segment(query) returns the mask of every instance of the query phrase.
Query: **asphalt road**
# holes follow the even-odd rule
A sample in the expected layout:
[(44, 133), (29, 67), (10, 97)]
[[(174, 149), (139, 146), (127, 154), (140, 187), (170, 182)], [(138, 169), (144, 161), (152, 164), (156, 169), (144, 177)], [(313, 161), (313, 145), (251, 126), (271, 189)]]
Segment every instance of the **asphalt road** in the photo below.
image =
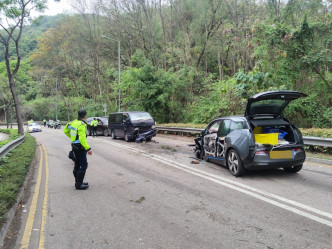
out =
[(122, 140), (113, 140), (109, 137), (87, 138), (94, 154), (88, 157), (89, 164), (85, 180), (89, 182), (90, 188), (84, 191), (75, 190), (72, 173), (73, 163), (67, 156), (70, 149), (70, 140), (59, 130), (45, 128), (43, 132), (33, 134), (38, 143), (35, 161), (24, 199), (10, 233), (11, 240), (7, 240), (5, 248), (49, 248), (56, 249), (79, 248), (83, 249), (122, 248), (293, 248), (331, 248), (332, 234), (332, 166), (308, 162), (298, 174), (289, 174), (281, 170), (274, 170), (251, 172), (240, 178), (233, 178), (225, 167), (201, 161), (197, 164), (192, 163), (194, 159), (193, 148), (187, 145), (193, 144), (193, 138), (159, 135), (151, 142), (143, 144), (127, 143)]

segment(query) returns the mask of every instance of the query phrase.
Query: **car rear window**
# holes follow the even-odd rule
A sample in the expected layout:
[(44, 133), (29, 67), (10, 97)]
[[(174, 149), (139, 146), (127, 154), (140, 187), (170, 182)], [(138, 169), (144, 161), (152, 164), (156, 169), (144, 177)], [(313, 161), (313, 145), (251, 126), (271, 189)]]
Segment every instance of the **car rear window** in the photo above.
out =
[(268, 100), (263, 100), (255, 102), (251, 104), (251, 107), (264, 106), (266, 105), (269, 106), (271, 105), (280, 107), (284, 105), (283, 104), (287, 101), (286, 100), (278, 99), (266, 99)]
[(236, 122), (232, 121), (230, 127), (230, 131), (236, 130), (247, 129), (248, 129), (248, 126), (246, 122), (244, 121), (238, 121)]
[(107, 118), (98, 118), (104, 123), (108, 123), (108, 122)]

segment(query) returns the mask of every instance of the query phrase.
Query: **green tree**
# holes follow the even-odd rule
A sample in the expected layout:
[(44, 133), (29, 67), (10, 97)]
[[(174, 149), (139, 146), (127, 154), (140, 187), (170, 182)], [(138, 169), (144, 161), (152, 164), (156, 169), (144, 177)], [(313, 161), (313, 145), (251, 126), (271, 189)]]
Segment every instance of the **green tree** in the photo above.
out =
[[(13, 98), (16, 111), (16, 116), (18, 124), (18, 133), (24, 135), (23, 123), (21, 113), (21, 108), (16, 90), (15, 77), (20, 67), (21, 57), (19, 48), (23, 29), (25, 23), (30, 16), (31, 9), (35, 9), (41, 11), (45, 8), (46, 0), (1, 0), (0, 2), (1, 12), (2, 16), (0, 20), (0, 25), (5, 32), (0, 33), (0, 41), (1, 45), (5, 48), (5, 60), (8, 80), (11, 91)], [(15, 44), (16, 59), (16, 65), (12, 68), (10, 64), (9, 51), (11, 42)]]

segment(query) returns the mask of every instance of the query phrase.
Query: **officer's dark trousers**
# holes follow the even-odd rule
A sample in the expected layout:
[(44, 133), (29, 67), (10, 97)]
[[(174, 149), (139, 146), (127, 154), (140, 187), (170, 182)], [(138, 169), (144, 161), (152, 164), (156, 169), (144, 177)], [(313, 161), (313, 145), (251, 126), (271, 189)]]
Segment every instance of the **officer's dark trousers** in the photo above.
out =
[(83, 146), (79, 144), (77, 145), (73, 145), (72, 143), (72, 149), (75, 155), (75, 157), (76, 159), (74, 168), (73, 173), (75, 177), (76, 183), (82, 184), (83, 182), (87, 167), (88, 167), (87, 156), (87, 152), (83, 147)]
[(97, 127), (95, 127), (97, 126), (93, 127), (93, 138), (95, 135), (98, 136), (97, 133)]

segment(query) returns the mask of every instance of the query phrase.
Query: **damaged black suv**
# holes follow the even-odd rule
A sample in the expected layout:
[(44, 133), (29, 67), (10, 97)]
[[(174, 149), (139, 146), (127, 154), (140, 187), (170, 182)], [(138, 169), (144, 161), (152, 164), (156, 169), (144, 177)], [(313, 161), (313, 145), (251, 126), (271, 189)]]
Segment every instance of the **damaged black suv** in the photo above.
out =
[(195, 139), (195, 157), (220, 164), (227, 167), (232, 175), (237, 176), (243, 175), (246, 170), (253, 170), (283, 168), (287, 172), (295, 173), (301, 170), (306, 157), (305, 154), (302, 135), (299, 129), (282, 116), (282, 112), (290, 102), (301, 97), (305, 97), (308, 95), (295, 91), (270, 91), (257, 94), (248, 99), (248, 103), (245, 112), (245, 116), (237, 116), (217, 118), (210, 123), (205, 130), (200, 133), (200, 136)]

